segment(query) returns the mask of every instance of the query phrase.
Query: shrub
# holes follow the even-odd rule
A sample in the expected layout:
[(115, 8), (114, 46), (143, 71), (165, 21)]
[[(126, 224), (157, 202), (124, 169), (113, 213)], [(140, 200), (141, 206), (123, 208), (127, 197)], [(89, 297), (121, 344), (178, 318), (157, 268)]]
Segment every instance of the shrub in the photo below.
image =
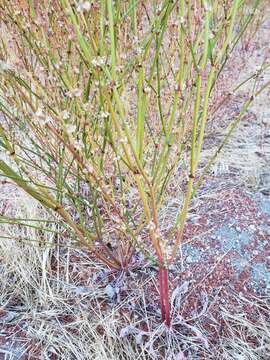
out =
[[(241, 0), (223, 1), (175, 1), (147, 2), (103, 0), (99, 2), (64, 0), (45, 2), (3, 0), (0, 5), (2, 28), (0, 51), (1, 63), (0, 105), (3, 116), (0, 128), (0, 144), (3, 154), (0, 164), (1, 174), (9, 178), (56, 215), (70, 231), (77, 246), (83, 246), (90, 250), (96, 258), (115, 270), (127, 269), (131, 260), (139, 252), (158, 265), (162, 320), (170, 326), (168, 268), (175, 261), (182, 238), (191, 200), (208, 169), (253, 100), (268, 84), (257, 87), (258, 72), (254, 78), (253, 93), (247, 98), (237, 118), (233, 120), (223, 141), (204, 168), (199, 167), (207, 120), (213, 116), (213, 103), (218, 80), (225, 70), (227, 62), (236, 55), (235, 48), (253, 20), (260, 1), (247, 5)], [(165, 230), (160, 225), (160, 210), (168, 200), (172, 184), (176, 177), (183, 178), (183, 201), (176, 217)]]

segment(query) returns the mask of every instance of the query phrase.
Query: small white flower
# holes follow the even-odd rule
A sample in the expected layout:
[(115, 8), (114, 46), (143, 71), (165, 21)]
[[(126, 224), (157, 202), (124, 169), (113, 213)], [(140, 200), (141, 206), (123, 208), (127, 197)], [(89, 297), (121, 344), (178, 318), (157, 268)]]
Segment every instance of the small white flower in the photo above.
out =
[(180, 89), (180, 85), (176, 83), (175, 82), (174, 89), (175, 91), (179, 91)]
[(148, 226), (149, 231), (153, 231), (157, 228), (156, 227), (153, 221), (150, 221), (148, 225)]
[(45, 116), (42, 108), (38, 108), (34, 115), (35, 118), (39, 120), (40, 119), (44, 118)]
[(45, 118), (42, 120), (40, 120), (40, 125), (45, 126), (48, 124), (51, 119), (50, 116), (49, 118)]
[(101, 112), (100, 115), (101, 118), (104, 119), (108, 118), (110, 114), (107, 112)]
[(74, 143), (74, 148), (78, 151), (82, 151), (84, 146), (83, 142), (80, 140), (76, 140)]
[(3, 61), (0, 61), (0, 69), (4, 71), (12, 70), (12, 65), (9, 60), (7, 62)]
[(70, 90), (71, 91), (67, 92), (67, 96), (70, 98), (79, 97), (82, 95), (82, 91), (78, 88), (74, 88), (76, 89)]
[(70, 113), (66, 110), (65, 109), (62, 113), (62, 116), (63, 120), (66, 120), (70, 118)]
[(99, 64), (96, 58), (94, 58), (91, 62), (93, 66), (97, 67), (98, 65), (99, 67)]
[(124, 66), (122, 65), (118, 65), (116, 68), (117, 73), (118, 72), (122, 72), (124, 68)]
[(49, 123), (49, 122), (53, 122), (53, 120), (51, 116), (47, 116), (43, 121), (44, 126), (45, 125)]
[(136, 48), (136, 51), (137, 55), (142, 55), (143, 53), (143, 48), (139, 46)]
[(93, 108), (93, 104), (92, 106), (91, 102), (87, 102), (87, 103), (82, 104), (82, 108), (84, 111), (88, 111), (88, 112), (92, 110)]
[(69, 135), (73, 134), (76, 130), (76, 125), (70, 124), (69, 123), (66, 127), (66, 130)]
[(103, 57), (98, 57), (96, 58), (95, 58), (91, 61), (93, 66), (96, 67), (100, 67), (106, 64), (106, 59)]
[(157, 8), (157, 13), (160, 13), (162, 10), (162, 5), (159, 5)]
[(121, 222), (121, 218), (120, 220), (119, 216), (116, 216), (112, 215), (111, 218), (115, 223), (120, 224)]
[(77, 11), (80, 13), (82, 13), (84, 11), (90, 11), (91, 7), (91, 3), (88, 1), (80, 1), (77, 7)]
[(122, 158), (120, 156), (117, 156), (113, 158), (114, 163), (115, 162), (117, 162)]
[(144, 93), (150, 93), (151, 92), (151, 88), (148, 86), (147, 86), (143, 89)]
[(34, 117), (33, 117), (35, 121), (39, 123), (40, 125), (45, 126), (48, 122), (52, 121), (52, 118), (50, 116), (46, 116), (46, 114), (45, 114), (43, 109), (42, 108), (38, 108), (34, 115)]
[(122, 144), (127, 144), (127, 139), (123, 138), (122, 138), (118, 141)]
[(69, 34), (68, 36), (68, 40), (73, 41), (75, 41), (75, 38), (73, 34)]
[(134, 36), (133, 41), (134, 44), (138, 44), (139, 42), (139, 40), (137, 36)]
[(86, 164), (85, 169), (83, 171), (84, 174), (93, 173), (94, 171), (94, 169), (92, 165), (90, 164)]

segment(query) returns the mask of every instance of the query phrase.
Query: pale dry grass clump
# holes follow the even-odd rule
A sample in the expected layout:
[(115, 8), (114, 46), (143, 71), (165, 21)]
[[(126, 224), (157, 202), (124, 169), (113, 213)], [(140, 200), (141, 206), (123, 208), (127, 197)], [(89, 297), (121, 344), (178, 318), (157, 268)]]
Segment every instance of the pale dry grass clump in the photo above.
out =
[[(24, 226), (23, 242), (7, 239), (0, 242), (1, 265), (0, 298), (2, 309), (12, 316), (2, 325), (5, 332), (8, 325), (16, 323), (26, 331), (26, 339), (20, 339), (20, 333), (9, 334), (9, 353), (16, 353), (19, 349), (32, 359), (108, 359), (112, 360), (159, 359), (163, 358), (170, 359), (239, 359), (243, 360), (268, 359), (270, 324), (269, 298), (246, 298), (240, 294), (232, 294), (233, 304), (218, 304), (218, 312), (214, 310), (214, 299), (205, 300), (204, 309), (190, 319), (185, 318), (181, 310), (188, 288), (183, 285), (172, 296), (173, 328), (169, 329), (164, 325), (159, 324), (158, 312), (151, 312), (147, 306), (149, 294), (144, 292), (150, 282), (154, 283), (155, 275), (150, 273), (145, 277), (136, 276), (136, 286), (132, 285), (122, 298), (116, 299), (111, 296), (110, 283), (114, 287), (119, 284), (120, 292), (133, 278), (126, 279), (127, 283), (121, 279), (124, 274), (110, 276), (111, 272), (107, 269), (92, 262), (87, 253), (80, 250), (44, 247), (44, 238), (38, 247), (25, 244), (26, 238), (40, 240), (39, 229)], [(12, 185), (6, 184), (1, 187), (2, 206), (9, 210), (7, 214), (15, 214), (19, 219), (31, 214), (31, 218), (48, 219), (48, 214), (21, 191), (11, 191)], [(1, 236), (22, 237), (22, 228), (18, 225), (1, 224)], [(136, 304), (136, 316), (130, 317), (127, 310)], [(213, 338), (213, 329), (206, 326), (206, 319), (212, 320), (213, 327), (217, 332)], [(252, 307), (252, 320), (247, 310)], [(8, 355), (7, 359), (16, 359), (16, 356)], [(0, 352), (8, 348), (1, 345)], [(51, 228), (57, 230), (57, 224)], [(50, 242), (50, 234), (46, 240)]]
[[(48, 275), (46, 279), (50, 284), (50, 291), (37, 291), (36, 282), (30, 274), (37, 270), (36, 251), (31, 247), (28, 258), (28, 269), (24, 269), (26, 261), (22, 258), (16, 260), (16, 268), (14, 259), (2, 269), (1, 294), (1, 302), (16, 317), (10, 322), (24, 324), (28, 339), (33, 339), (32, 345), (27, 344), (21, 345), (26, 353), (31, 355), (35, 358), (50, 359), (54, 355), (58, 359), (106, 359), (110, 360), (139, 359), (202, 359), (238, 359), (249, 360), (260, 359), (268, 359), (270, 326), (269, 325), (269, 299), (262, 300), (253, 299), (252, 304), (258, 312), (258, 321), (255, 323), (249, 320), (246, 312), (239, 312), (235, 315), (235, 310), (224, 305), (220, 310), (219, 317), (215, 321), (216, 328), (224, 326), (224, 332), (221, 330), (218, 338), (213, 339), (200, 320), (192, 324), (193, 336), (187, 336), (184, 319), (181, 330), (169, 330), (163, 325), (151, 324), (152, 328), (145, 332), (140, 329), (141, 320), (147, 320), (150, 314), (142, 308), (143, 319), (130, 322), (127, 318), (119, 317), (119, 310), (125, 307), (126, 299), (105, 311), (101, 308), (101, 304), (108, 301), (108, 297), (103, 289), (97, 288), (82, 288), (72, 281), (68, 283), (63, 279)], [(20, 339), (15, 333), (9, 337), (17, 347)], [(238, 296), (239, 305), (245, 305), (249, 300)], [(20, 305), (10, 305), (15, 298), (17, 303), (20, 298)], [(14, 351), (15, 345), (9, 350)], [(211, 317), (211, 312), (206, 315)]]
[[(221, 316), (224, 321), (224, 326), (226, 330), (226, 336), (223, 336), (220, 340), (219, 348), (221, 359), (266, 360), (269, 358), (270, 344), (270, 327), (269, 296), (259, 298), (251, 296), (248, 298), (238, 294), (234, 294), (233, 297), (237, 301), (240, 311), (233, 311), (225, 307), (221, 309)], [(247, 310), (245, 311), (249, 306), (252, 311), (253, 319), (257, 317), (257, 321), (251, 321)]]

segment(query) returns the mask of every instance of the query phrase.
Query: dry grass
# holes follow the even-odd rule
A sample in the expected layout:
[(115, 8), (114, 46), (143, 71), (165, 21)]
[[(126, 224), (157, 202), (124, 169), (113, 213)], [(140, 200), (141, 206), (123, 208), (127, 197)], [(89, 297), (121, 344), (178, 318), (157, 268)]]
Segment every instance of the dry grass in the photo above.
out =
[[(9, 345), (0, 345), (1, 352), (6, 352), (6, 359), (24, 359), (18, 349), (25, 352), (29, 359), (97, 359), (119, 360), (134, 359), (224, 359), (260, 360), (268, 359), (270, 324), (269, 298), (246, 298), (240, 294), (232, 294), (233, 305), (217, 303), (215, 298), (205, 298), (203, 310), (194, 313), (193, 321), (180, 312), (185, 299), (185, 291), (192, 291), (183, 287), (174, 293), (174, 326), (170, 331), (163, 325), (159, 325), (159, 313), (147, 305), (150, 301), (146, 289), (149, 284), (154, 283), (155, 275), (146, 269), (140, 269), (148, 272), (148, 277), (136, 276), (135, 271), (123, 279), (123, 275), (112, 274), (106, 269), (92, 262), (84, 251), (59, 248), (52, 249), (32, 246), (11, 240), (5, 240), (0, 242), (1, 265), (0, 302), (6, 313), (0, 319), (3, 329), (0, 335), (0, 341), (4, 333), (18, 323), (17, 331), (9, 332)], [(22, 192), (14, 191), (13, 185), (5, 185), (1, 187), (1, 203), (11, 215), (15, 212), (18, 217), (29, 215), (33, 218), (48, 219), (48, 214)], [(1, 234), (13, 236), (22, 236), (22, 229), (18, 226), (5, 225), (1, 225)], [(38, 229), (25, 227), (23, 237), (39, 240)], [(115, 289), (117, 284), (120, 290), (121, 298), (112, 298), (110, 292), (110, 283)], [(254, 316), (250, 318), (246, 309), (250, 307)], [(20, 327), (25, 330), (24, 336), (19, 332)], [(11, 356), (7, 351), (14, 352), (18, 354)], [(206, 325), (210, 322), (212, 327)]]

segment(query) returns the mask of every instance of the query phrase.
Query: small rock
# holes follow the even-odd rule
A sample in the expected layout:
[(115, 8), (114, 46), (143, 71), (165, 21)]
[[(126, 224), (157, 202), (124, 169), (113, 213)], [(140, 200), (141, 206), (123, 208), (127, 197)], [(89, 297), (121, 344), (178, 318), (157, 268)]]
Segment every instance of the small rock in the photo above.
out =
[(13, 321), (16, 317), (17, 316), (16, 313), (12, 312), (8, 312), (8, 313), (1, 317), (0, 318), (0, 323), (8, 323)]
[(187, 256), (186, 261), (188, 264), (192, 263), (193, 261), (193, 257), (191, 256)]
[(87, 294), (91, 292), (91, 289), (87, 287), (83, 286), (78, 286), (74, 288), (74, 291), (76, 295), (82, 295)]
[(105, 292), (107, 296), (111, 299), (113, 299), (117, 294), (114, 287), (112, 285), (108, 284), (105, 289)]

